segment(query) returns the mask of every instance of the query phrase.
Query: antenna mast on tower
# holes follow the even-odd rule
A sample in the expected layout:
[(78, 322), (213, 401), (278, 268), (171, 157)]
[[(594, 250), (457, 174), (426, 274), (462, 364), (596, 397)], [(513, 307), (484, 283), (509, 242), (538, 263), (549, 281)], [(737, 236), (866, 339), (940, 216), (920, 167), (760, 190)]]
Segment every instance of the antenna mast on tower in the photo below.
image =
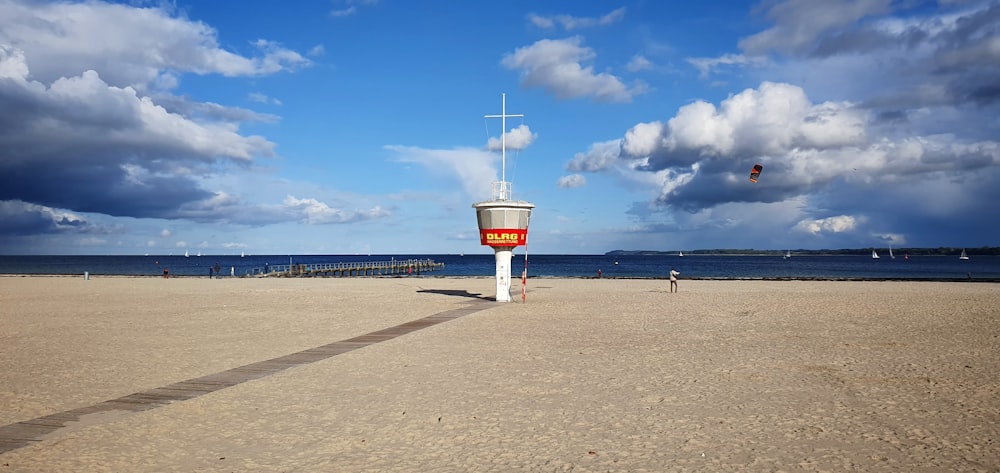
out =
[(502, 113), (499, 115), (485, 115), (484, 118), (502, 118), (501, 140), (502, 148), (502, 170), (501, 181), (493, 183), (493, 200), (507, 201), (510, 197), (511, 191), (511, 183), (507, 182), (505, 178), (505, 172), (506, 168), (505, 159), (505, 155), (506, 117), (523, 117), (523, 114), (506, 114), (506, 94), (502, 92)]

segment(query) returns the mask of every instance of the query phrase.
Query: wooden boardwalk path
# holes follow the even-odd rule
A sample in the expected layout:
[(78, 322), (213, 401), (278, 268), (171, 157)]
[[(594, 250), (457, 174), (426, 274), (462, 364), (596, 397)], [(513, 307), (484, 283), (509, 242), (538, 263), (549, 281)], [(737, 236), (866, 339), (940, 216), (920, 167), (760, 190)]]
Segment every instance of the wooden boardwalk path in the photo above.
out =
[(149, 410), (178, 401), (191, 399), (232, 386), (271, 375), (295, 367), (323, 360), (334, 356), (398, 337), (412, 332), (471, 314), (495, 306), (484, 301), (478, 301), (463, 307), (450, 310), (363, 335), (272, 359), (254, 363), (217, 373), (135, 393), (89, 406), (44, 416), (21, 422), (0, 426), (0, 454), (30, 445), (43, 440), (45, 436), (63, 428), (89, 414), (114, 412), (123, 415)]
[(444, 267), (444, 263), (436, 262), (430, 259), (409, 259), (403, 260), (354, 262), (269, 265), (254, 274), (265, 277), (335, 277), (358, 276), (377, 276), (397, 274), (407, 274), (433, 271)]

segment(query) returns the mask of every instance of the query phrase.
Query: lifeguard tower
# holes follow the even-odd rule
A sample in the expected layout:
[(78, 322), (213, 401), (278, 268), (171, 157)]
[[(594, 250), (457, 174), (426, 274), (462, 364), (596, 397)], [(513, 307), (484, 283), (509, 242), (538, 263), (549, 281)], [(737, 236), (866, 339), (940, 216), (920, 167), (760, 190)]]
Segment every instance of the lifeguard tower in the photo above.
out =
[(501, 180), (492, 184), (492, 200), (475, 203), (473, 206), (476, 210), (482, 245), (492, 247), (495, 253), (496, 269), (496, 302), (511, 302), (511, 261), (513, 249), (518, 246), (526, 246), (528, 227), (532, 210), (535, 206), (529, 202), (512, 200), (512, 184), (505, 180), (506, 168), (505, 152), (506, 121), (506, 117), (523, 117), (523, 115), (506, 115), (506, 96), (502, 93), (502, 113), (498, 115), (486, 115), (485, 118), (502, 118), (501, 141), (502, 163)]

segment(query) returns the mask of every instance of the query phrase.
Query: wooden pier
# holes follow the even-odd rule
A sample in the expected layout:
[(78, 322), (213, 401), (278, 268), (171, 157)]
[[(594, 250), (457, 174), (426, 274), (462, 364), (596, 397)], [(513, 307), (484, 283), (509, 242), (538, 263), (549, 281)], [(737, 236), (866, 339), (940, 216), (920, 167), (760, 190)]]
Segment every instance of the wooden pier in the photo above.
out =
[(390, 275), (417, 274), (443, 268), (444, 264), (428, 259), (409, 259), (407, 260), (397, 260), (370, 262), (311, 263), (307, 264), (275, 265), (269, 265), (258, 272), (255, 268), (254, 273), (261, 277), (346, 277), (363, 276), (372, 277)]

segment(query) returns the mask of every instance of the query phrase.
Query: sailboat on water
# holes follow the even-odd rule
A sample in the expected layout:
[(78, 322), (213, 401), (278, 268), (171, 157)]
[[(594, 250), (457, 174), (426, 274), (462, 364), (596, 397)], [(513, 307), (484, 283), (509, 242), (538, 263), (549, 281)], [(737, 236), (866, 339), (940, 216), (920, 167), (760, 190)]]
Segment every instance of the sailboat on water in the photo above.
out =
[(880, 257), (877, 253), (875, 249), (873, 249), (872, 254), (872, 259), (879, 259)]
[(784, 256), (784, 259), (788, 259), (791, 258), (790, 250), (788, 250)]
[(189, 254), (187, 250), (186, 249), (184, 256), (184, 257), (188, 258), (186, 257), (189, 257)]
[(893, 254), (892, 249), (890, 244), (889, 249), (889, 255), (891, 259), (895, 259), (895, 256)]
[(969, 258), (966, 253), (965, 249), (963, 249), (961, 254), (959, 258), (961, 260), (968, 260)]

